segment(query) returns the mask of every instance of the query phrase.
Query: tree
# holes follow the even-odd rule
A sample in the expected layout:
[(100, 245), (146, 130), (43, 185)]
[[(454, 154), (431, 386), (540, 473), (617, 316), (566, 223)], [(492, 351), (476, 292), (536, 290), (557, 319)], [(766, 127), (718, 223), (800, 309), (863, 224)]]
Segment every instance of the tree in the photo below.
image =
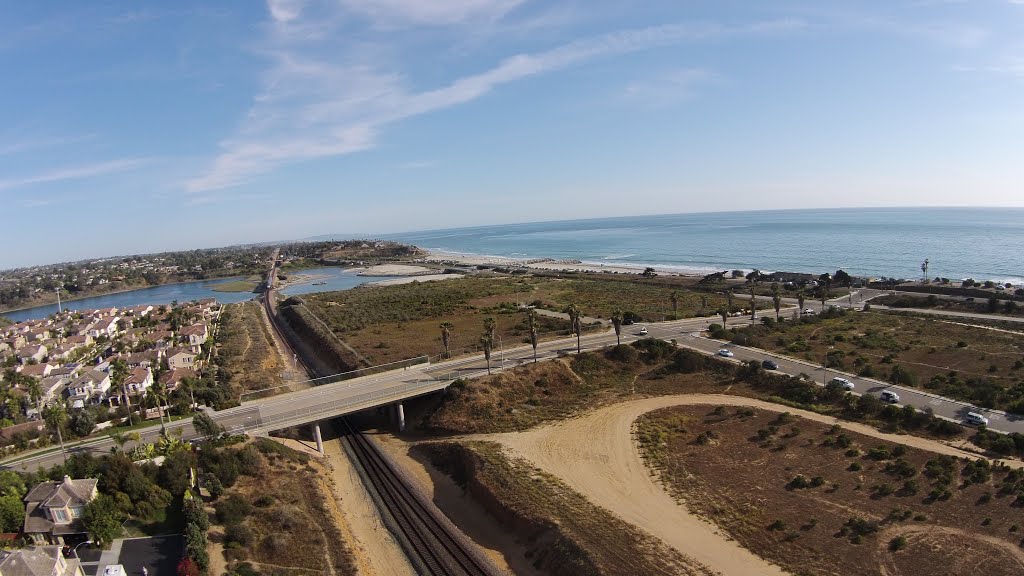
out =
[(727, 321), (729, 313), (728, 309), (724, 307), (720, 307), (718, 310), (718, 313), (721, 317), (723, 321), (723, 327), (727, 326)]
[(679, 299), (677, 291), (672, 291), (670, 295), (670, 299), (672, 306), (674, 320), (678, 318), (677, 312), (678, 306), (678, 299)]
[(121, 523), (124, 518), (121, 512), (115, 503), (113, 498), (105, 494), (100, 494), (86, 506), (82, 517), (84, 526), (92, 540), (98, 547), (102, 547), (118, 536), (121, 530)]
[(180, 561), (177, 567), (177, 576), (200, 576), (201, 572), (198, 565), (189, 557), (183, 557)]
[(771, 291), (774, 309), (776, 313), (776, 321), (779, 321), (780, 317), (779, 317), (782, 299), (780, 289), (778, 283), (772, 283), (771, 287)]
[(927, 284), (928, 278), (929, 259), (928, 261), (927, 257), (922, 263), (920, 267), (922, 271), (923, 275), (923, 282)]
[(621, 345), (621, 333), (623, 320), (623, 316), (622, 311), (617, 309), (613, 313), (611, 317), (611, 321), (616, 335), (617, 341), (617, 345)]
[(581, 322), (580, 324), (581, 313), (580, 309), (574, 304), (569, 304), (564, 312), (568, 315), (572, 331), (576, 334), (577, 340), (577, 353), (581, 354), (581, 339), (580, 335), (581, 329)]
[(852, 278), (848, 273), (841, 269), (836, 271), (833, 277), (835, 283), (842, 286), (849, 287), (852, 285)]
[(224, 433), (223, 427), (217, 423), (204, 411), (197, 411), (194, 415), (192, 421), (193, 429), (204, 437), (216, 438)]
[(702, 294), (700, 295), (701, 307), (701, 315), (703, 316), (705, 314), (706, 306), (707, 308), (708, 299), (707, 295)]
[(91, 414), (86, 410), (82, 409), (74, 412), (68, 420), (68, 427), (77, 437), (85, 437), (92, 433), (96, 424), (95, 420)]
[(490, 362), (492, 349), (493, 345), (493, 340), (491, 336), (486, 332), (481, 336), (480, 342), (483, 347), (484, 354), (487, 366), (487, 370), (488, 374), (491, 374)]
[(451, 330), (453, 327), (453, 323), (445, 321), (440, 324), (443, 345), (445, 358), (450, 358), (450, 342)]
[(751, 322), (756, 322), (756, 307), (755, 288), (751, 284), (750, 293)]
[(646, 267), (642, 274), (643, 277), (648, 278), (652, 278), (657, 276), (656, 270), (652, 267)]
[(118, 358), (111, 363), (111, 384), (113, 388), (120, 390), (125, 403), (128, 408), (129, 425), (132, 426), (133, 422), (131, 414), (131, 404), (127, 389), (124, 383), (129, 374), (126, 362), (122, 359)]
[(731, 314), (733, 307), (733, 293), (730, 289), (726, 292), (727, 300), (728, 310)]
[(805, 304), (805, 298), (806, 298), (804, 290), (801, 289), (797, 291), (798, 306), (799, 308), (799, 314), (802, 318)]
[(65, 464), (67, 461), (67, 456), (63, 440), (62, 427), (67, 420), (67, 413), (63, 403), (55, 403), (44, 408), (43, 418), (49, 428), (57, 433)]
[(536, 311), (533, 309), (528, 309), (527, 316), (530, 343), (533, 349), (534, 363), (538, 362), (537, 361), (538, 333), (536, 323)]
[(15, 533), (21, 531), (24, 521), (25, 509), (20, 496), (12, 493), (0, 496), (0, 531), (7, 533)]
[(495, 338), (496, 330), (496, 321), (494, 317), (489, 316), (484, 318), (484, 326), (485, 332), (492, 340)]

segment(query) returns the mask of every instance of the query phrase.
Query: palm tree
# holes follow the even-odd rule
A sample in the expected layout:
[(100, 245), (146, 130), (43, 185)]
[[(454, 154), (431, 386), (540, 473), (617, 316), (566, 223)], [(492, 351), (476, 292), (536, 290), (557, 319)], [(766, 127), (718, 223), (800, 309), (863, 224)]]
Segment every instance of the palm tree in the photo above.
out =
[(732, 312), (733, 304), (733, 293), (730, 289), (726, 292), (728, 307), (728, 309), (730, 313)]
[(27, 385), (29, 398), (35, 405), (39, 417), (42, 417), (42, 413), (41, 400), (43, 395), (40, 382), (34, 378), (31, 378)]
[(133, 432), (123, 433), (115, 432), (110, 435), (113, 441), (118, 445), (117, 448), (122, 451), (123, 451), (125, 444), (130, 441), (133, 441), (137, 444), (141, 443), (141, 435), (136, 431), (131, 431)]
[(574, 304), (569, 304), (565, 311), (569, 317), (571, 328), (575, 333), (577, 337), (577, 353), (581, 354), (581, 343), (580, 336), (581, 326), (580, 322), (581, 314), (580, 309)]
[(802, 318), (805, 302), (805, 293), (803, 289), (797, 291), (798, 306), (799, 308), (799, 314)]
[(621, 345), (621, 332), (623, 320), (623, 314), (621, 310), (615, 310), (611, 317), (611, 321), (613, 325), (617, 339), (617, 345)]
[(450, 338), (451, 334), (450, 332), (453, 327), (453, 323), (445, 321), (440, 324), (442, 339), (444, 350), (444, 354), (446, 358), (450, 358)]
[(779, 317), (781, 305), (781, 294), (780, 289), (778, 283), (774, 283), (771, 285), (771, 289), (773, 304), (774, 308), (776, 312), (776, 320), (779, 321)]
[(724, 328), (727, 324), (727, 320), (729, 312), (727, 308), (723, 306), (718, 309), (718, 313), (722, 318), (723, 322), (723, 326)]
[(160, 415), (161, 427), (161, 434), (165, 436), (167, 432), (164, 422), (164, 413), (167, 402), (167, 392), (164, 386), (157, 382), (152, 385), (150, 392), (156, 400), (158, 411)]
[(481, 337), (480, 342), (482, 344), (487, 365), (487, 370), (488, 374), (491, 374), (490, 361), (493, 344), (493, 338), (489, 334), (485, 332)]
[(750, 290), (750, 296), (751, 318), (751, 322), (754, 322), (756, 319), (756, 307), (755, 290), (753, 285), (751, 285)]
[(673, 314), (674, 319), (678, 318), (677, 312), (678, 304), (678, 291), (672, 291), (670, 295), (670, 299), (672, 304)]
[(538, 334), (536, 323), (536, 311), (532, 308), (527, 311), (527, 317), (530, 342), (533, 349), (534, 357), (534, 363), (538, 362), (537, 361)]
[(63, 403), (55, 403), (44, 408), (43, 418), (47, 425), (52, 430), (56, 431), (61, 448), (65, 464), (67, 460), (66, 452), (61, 431), (62, 427), (67, 420), (67, 413)]
[(706, 306), (707, 308), (708, 299), (707, 295), (702, 294), (700, 295), (701, 307), (701, 315), (703, 316), (705, 314)]
[(122, 397), (128, 409), (129, 426), (133, 425), (133, 421), (131, 413), (131, 405), (130, 398), (124, 383), (128, 375), (128, 369), (127, 365), (123, 359), (118, 358), (112, 362), (110, 371), (111, 377), (111, 383), (114, 388), (121, 391)]
[(485, 331), (492, 339), (495, 337), (496, 327), (496, 321), (494, 317), (489, 316), (484, 318), (484, 327)]

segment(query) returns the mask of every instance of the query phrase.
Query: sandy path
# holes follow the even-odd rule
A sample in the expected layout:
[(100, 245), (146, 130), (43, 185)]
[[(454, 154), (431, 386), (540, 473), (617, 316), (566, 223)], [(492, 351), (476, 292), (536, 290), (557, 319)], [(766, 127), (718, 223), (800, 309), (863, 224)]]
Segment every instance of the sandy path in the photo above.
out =
[[(695, 394), (648, 398), (612, 405), (570, 420), (563, 421), (524, 432), (473, 436), (472, 439), (497, 441), (509, 448), (514, 454), (525, 458), (558, 477), (596, 504), (604, 507), (629, 522), (661, 539), (684, 554), (713, 569), (728, 575), (785, 574), (783, 570), (742, 547), (714, 525), (696, 516), (674, 500), (656, 480), (641, 458), (632, 434), (633, 422), (644, 413), (664, 407), (694, 404), (745, 406), (779, 412), (787, 411), (805, 418), (829, 424), (839, 424), (850, 431), (939, 453), (972, 458), (978, 456), (935, 441), (917, 437), (887, 434), (870, 427), (750, 398), (708, 394)], [(1021, 462), (1008, 462), (1019, 467)]]
[(369, 576), (408, 576), (416, 573), (400, 546), (383, 522), (378, 510), (344, 451), (341, 440), (325, 441), (324, 446), (327, 459), (330, 465), (337, 506), (343, 512), (350, 544), (356, 557), (359, 574)]

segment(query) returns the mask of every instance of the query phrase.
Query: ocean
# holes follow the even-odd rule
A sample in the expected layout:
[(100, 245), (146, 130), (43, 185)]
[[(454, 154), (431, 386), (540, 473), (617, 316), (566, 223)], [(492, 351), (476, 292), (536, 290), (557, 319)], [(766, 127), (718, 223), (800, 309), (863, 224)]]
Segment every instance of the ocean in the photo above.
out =
[(649, 266), (696, 274), (733, 269), (819, 273), (842, 269), (853, 275), (868, 277), (921, 278), (921, 262), (929, 260), (928, 276), (1024, 284), (1024, 208), (864, 208), (702, 213), (593, 219), (501, 225), (392, 234), (383, 238), (410, 243), (427, 249), (455, 253), (527, 259), (540, 258), (571, 259), (594, 265)]

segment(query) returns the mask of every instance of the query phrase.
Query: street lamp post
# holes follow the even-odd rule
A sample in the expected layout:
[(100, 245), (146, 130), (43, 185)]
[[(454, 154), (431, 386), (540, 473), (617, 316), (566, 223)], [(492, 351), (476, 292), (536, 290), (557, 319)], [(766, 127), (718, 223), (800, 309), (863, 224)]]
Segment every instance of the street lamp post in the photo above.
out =
[(94, 543), (90, 540), (86, 540), (76, 545), (73, 549), (73, 554), (75, 558), (79, 558), (77, 551), (78, 547), (79, 547), (86, 544), (90, 544)]
[(504, 364), (503, 347), (501, 337), (496, 332), (495, 336), (499, 342), (499, 353), (501, 369), (504, 370)]

